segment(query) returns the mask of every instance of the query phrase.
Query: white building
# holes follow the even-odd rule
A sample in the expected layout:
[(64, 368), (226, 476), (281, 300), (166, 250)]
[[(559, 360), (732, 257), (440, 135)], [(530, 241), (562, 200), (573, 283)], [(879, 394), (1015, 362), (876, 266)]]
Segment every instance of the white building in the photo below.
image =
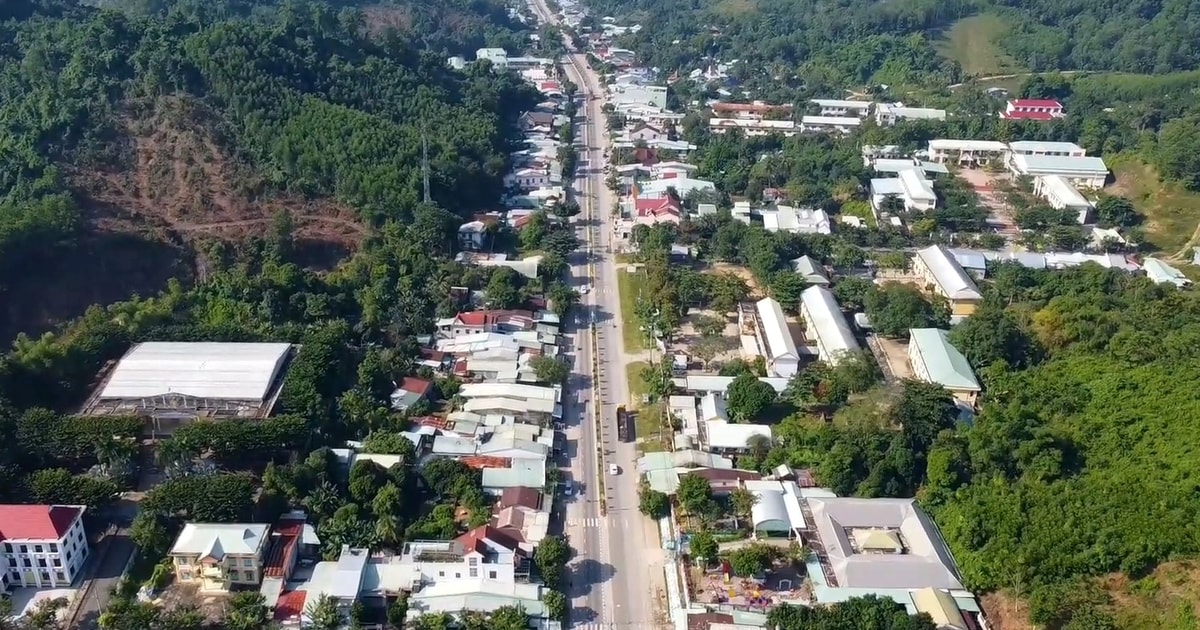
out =
[(936, 120), (941, 121), (946, 119), (946, 111), (939, 109), (906, 107), (901, 104), (879, 104), (875, 109), (875, 121), (880, 126), (891, 126), (902, 120)]
[(776, 133), (789, 137), (796, 135), (797, 131), (795, 122), (790, 120), (762, 120), (731, 118), (715, 118), (709, 118), (709, 127), (711, 132), (715, 134), (722, 134), (731, 129), (741, 129), (746, 136), (764, 136)]
[(821, 116), (803, 116), (801, 120), (800, 131), (804, 133), (827, 133), (834, 132), (844, 134), (848, 134), (861, 126), (862, 118), (853, 117)]
[(782, 232), (813, 234), (813, 233), (826, 234), (831, 233), (831, 221), (828, 213), (820, 209), (800, 208), (784, 205), (780, 205), (773, 209), (764, 209), (759, 211), (765, 229), (771, 232), (784, 231)]
[(1016, 141), (1008, 144), (1012, 155), (1033, 155), (1067, 157), (1086, 157), (1086, 150), (1074, 143), (1070, 142), (1028, 141)]
[(646, 85), (623, 84), (610, 86), (610, 100), (614, 103), (649, 105), (659, 109), (667, 109), (667, 93), (668, 89), (666, 86)]
[(698, 193), (716, 192), (715, 184), (711, 181), (676, 175), (677, 176), (668, 176), (647, 182), (640, 186), (638, 193), (638, 198), (649, 199), (656, 199), (666, 197), (670, 189), (674, 189), (680, 199), (684, 199), (694, 191)]
[(0, 575), (0, 594), (14, 587), (63, 588), (72, 584), (89, 554), (89, 548), (82, 521), (84, 506), (48, 505), (0, 505), (0, 539), (3, 543), (1, 555), (3, 571)]
[(766, 298), (756, 303), (759, 343), (767, 362), (768, 371), (774, 376), (789, 378), (798, 371), (799, 355), (780, 304), (772, 298)]
[(811, 286), (801, 293), (800, 313), (805, 325), (806, 336), (816, 344), (818, 357), (829, 364), (835, 364), (848, 354), (858, 351), (859, 346), (845, 318), (832, 293), (822, 286)]
[(983, 163), (993, 160), (1002, 160), (1006, 157), (1009, 150), (1005, 143), (997, 141), (946, 139), (934, 139), (929, 141), (928, 150), (930, 160), (935, 162), (942, 163), (950, 162), (970, 165)]
[(949, 303), (952, 315), (965, 316), (972, 314), (982, 301), (983, 297), (975, 283), (953, 255), (942, 245), (933, 245), (917, 251), (912, 261), (912, 272), (919, 277), (928, 290), (946, 299)]
[(1147, 258), (1142, 264), (1148, 278), (1159, 284), (1172, 284), (1179, 288), (1184, 288), (1192, 285), (1192, 281), (1185, 276), (1181, 271), (1162, 261), (1154, 258)]
[(1093, 205), (1090, 201), (1083, 197), (1073, 185), (1060, 176), (1054, 175), (1035, 177), (1034, 184), (1034, 193), (1046, 201), (1052, 208), (1072, 210), (1077, 213), (1081, 224), (1086, 222)]
[(1009, 166), (1014, 175), (1036, 177), (1055, 175), (1061, 177), (1069, 183), (1078, 187), (1097, 189), (1103, 187), (1108, 176), (1108, 168), (1102, 159), (1097, 157), (1067, 157), (1061, 156), (1016, 154), (1012, 156)]
[(496, 69), (507, 69), (508, 65), (508, 56), (506, 51), (502, 48), (481, 48), (476, 51), (476, 60), (488, 60)]
[(901, 199), (904, 203), (904, 209), (911, 211), (927, 211), (936, 208), (937, 198), (931, 182), (924, 177), (922, 173), (915, 168), (909, 168), (899, 172), (897, 177), (872, 179), (870, 183), (871, 195), (871, 205), (877, 216), (888, 197), (895, 197)]
[(722, 420), (714, 420), (701, 423), (704, 428), (703, 442), (709, 451), (720, 454), (729, 453), (745, 452), (751, 449), (755, 442), (762, 441), (765, 445), (769, 445), (773, 439), (771, 427), (767, 425), (740, 423), (732, 423)]
[(506, 174), (503, 181), (504, 185), (509, 188), (518, 188), (525, 191), (536, 189), (550, 184), (550, 175), (544, 169), (528, 168), (523, 168)]
[(864, 101), (840, 100), (836, 99), (813, 99), (810, 101), (819, 107), (819, 117), (845, 117), (849, 116), (861, 118), (865, 118), (869, 114), (872, 103)]

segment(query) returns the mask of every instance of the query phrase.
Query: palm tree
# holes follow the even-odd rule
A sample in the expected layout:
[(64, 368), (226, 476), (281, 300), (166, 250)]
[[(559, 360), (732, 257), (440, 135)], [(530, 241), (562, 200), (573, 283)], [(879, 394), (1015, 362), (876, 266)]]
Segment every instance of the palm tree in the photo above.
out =
[(305, 613), (309, 620), (309, 627), (315, 630), (338, 630), (343, 624), (345, 620), (339, 607), (337, 599), (329, 595), (323, 595), (315, 601), (310, 603), (306, 608)]
[(738, 528), (740, 525), (740, 519), (749, 519), (751, 516), (752, 508), (758, 502), (758, 497), (748, 490), (741, 488), (733, 490), (730, 494), (730, 501)]

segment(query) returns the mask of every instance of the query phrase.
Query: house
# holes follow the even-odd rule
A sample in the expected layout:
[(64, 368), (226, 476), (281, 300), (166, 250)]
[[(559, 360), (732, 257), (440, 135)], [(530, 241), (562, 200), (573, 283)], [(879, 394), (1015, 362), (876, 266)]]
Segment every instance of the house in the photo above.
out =
[(667, 109), (667, 93), (668, 89), (666, 86), (625, 84), (627, 85), (610, 85), (610, 101), (615, 105), (619, 103), (626, 104), (648, 105), (660, 109)]
[(306, 515), (300, 511), (294, 511), (282, 516), (271, 530), (262, 570), (262, 583), (260, 591), (268, 608), (275, 608), (278, 603), (286, 585), (290, 581), (297, 566), (301, 563), (318, 559), (320, 542), (312, 525), (308, 524)]
[(487, 225), (484, 221), (474, 220), (460, 225), (458, 232), (458, 240), (459, 248), (466, 251), (479, 251), (484, 248), (488, 229)]
[(550, 175), (546, 169), (534, 168), (527, 167), (516, 170), (505, 175), (503, 179), (504, 185), (508, 188), (517, 188), (526, 191), (549, 185), (550, 183)]
[(755, 471), (727, 468), (696, 468), (687, 469), (679, 474), (681, 478), (685, 476), (693, 476), (702, 478), (709, 482), (710, 487), (715, 496), (725, 496), (742, 487), (743, 482), (760, 480), (763, 476)]
[(809, 256), (805, 255), (791, 261), (792, 268), (795, 273), (800, 274), (807, 285), (828, 286), (830, 281), (823, 267)]
[(939, 109), (906, 107), (901, 104), (878, 104), (875, 109), (875, 118), (876, 124), (882, 127), (891, 126), (902, 120), (934, 120), (941, 121), (946, 119), (946, 111)]
[(523, 112), (518, 119), (518, 125), (521, 130), (527, 132), (532, 129), (539, 127), (553, 127), (555, 120), (555, 114), (552, 112), (537, 110)]
[(168, 552), (178, 582), (196, 584), (203, 591), (229, 591), (234, 585), (251, 586), (259, 584), (262, 578), (261, 570), (269, 540), (268, 533), (270, 526), (266, 524), (187, 523)]
[(660, 223), (667, 223), (678, 224), (682, 221), (683, 207), (680, 201), (673, 195), (660, 198), (634, 198), (634, 204), (633, 219), (636, 224), (647, 225), (654, 225)]
[(819, 117), (851, 117), (864, 118), (868, 116), (872, 103), (867, 101), (837, 100), (839, 99), (812, 99), (811, 102), (815, 104), (819, 110)]
[(707, 180), (697, 179), (684, 175), (665, 173), (662, 178), (650, 181), (639, 187), (636, 193), (639, 197), (654, 198), (660, 198), (670, 195), (672, 190), (679, 198), (684, 199), (693, 193), (711, 193), (716, 191), (714, 183)]
[(765, 298), (755, 303), (756, 325), (756, 334), (759, 347), (767, 361), (768, 372), (773, 376), (789, 378), (798, 371), (799, 355), (780, 304), (772, 298)]
[(61, 588), (71, 585), (79, 573), (90, 552), (82, 521), (85, 506), (61, 505), (24, 505), (9, 504), (0, 506), (0, 539), (3, 543), (0, 579), (0, 595), (14, 587)]
[(513, 487), (502, 490), (500, 499), (495, 506), (490, 524), (499, 532), (519, 542), (521, 549), (530, 552), (544, 539), (548, 532), (550, 519), (549, 506), (545, 504), (545, 496), (539, 488), (523, 487)]
[(1086, 157), (1086, 150), (1074, 143), (1070, 142), (1028, 141), (1015, 141), (1008, 144), (1011, 155), (1036, 155), (1066, 157)]
[(796, 482), (767, 479), (745, 480), (742, 487), (756, 497), (751, 510), (751, 523), (755, 538), (762, 536), (780, 536), (798, 539), (808, 528), (802, 503), (802, 494)]
[(846, 356), (859, 350), (859, 346), (846, 320), (831, 291), (822, 286), (811, 286), (801, 292), (800, 315), (805, 327), (805, 335), (816, 344), (817, 356), (821, 360), (834, 366)]
[(931, 176), (948, 175), (950, 170), (942, 164), (910, 158), (877, 158), (865, 161), (875, 172), (883, 174), (887, 173), (897, 177), (902, 171), (916, 169), (924, 173), (927, 178)]
[(689, 177), (699, 168), (695, 165), (679, 161), (663, 161), (649, 167), (649, 172), (651, 176), (657, 179), (661, 179), (669, 177)]
[(848, 134), (861, 126), (862, 119), (857, 117), (821, 116), (802, 116), (800, 128), (801, 133), (833, 133)]
[(1065, 116), (1062, 104), (1056, 100), (1032, 99), (1015, 99), (1007, 101), (1005, 109), (1000, 115), (1001, 119), (1014, 120), (1047, 121)]
[(931, 181), (927, 180), (921, 171), (915, 168), (900, 170), (896, 178), (875, 178), (870, 180), (871, 206), (877, 217), (880, 212), (887, 209), (887, 199), (894, 198), (901, 200), (906, 211), (928, 211), (936, 208), (937, 198)]
[(1005, 143), (997, 141), (945, 139), (934, 139), (929, 141), (928, 146), (929, 159), (936, 163), (955, 163), (967, 166), (977, 166), (991, 161), (1002, 160), (1007, 156), (1009, 149)]
[(412, 377), (405, 377), (396, 387), (390, 397), (392, 410), (405, 411), (420, 402), (430, 400), (430, 395), (434, 390), (434, 383), (428, 380)]
[(912, 270), (921, 280), (926, 289), (946, 299), (949, 303), (952, 316), (967, 316), (973, 313), (982, 301), (982, 295), (974, 282), (952, 254), (942, 245), (933, 245), (917, 251), (912, 261)]
[(1057, 175), (1076, 187), (1098, 189), (1104, 186), (1107, 179), (1109, 170), (1102, 158), (1094, 157), (1077, 157), (1015, 154), (1010, 160), (1009, 168), (1012, 173), (1019, 176), (1039, 177)]
[(1159, 284), (1172, 284), (1179, 288), (1185, 288), (1192, 285), (1192, 281), (1185, 276), (1181, 271), (1156, 258), (1146, 258), (1143, 262), (1143, 268), (1148, 278)]
[(771, 232), (782, 231), (792, 233), (815, 234), (831, 234), (831, 222), (828, 213), (821, 209), (797, 208), (786, 205), (780, 205), (772, 209), (759, 210), (759, 214), (763, 221), (764, 229)]
[(713, 453), (722, 454), (746, 453), (756, 449), (766, 450), (772, 443), (772, 430), (769, 425), (738, 423), (733, 423), (722, 420), (710, 420), (701, 423), (702, 431), (701, 441), (707, 450)]
[(940, 385), (948, 391), (958, 400), (971, 407), (975, 404), (981, 388), (966, 358), (948, 341), (948, 331), (932, 328), (911, 329), (908, 351), (908, 359), (915, 378), (919, 380)]
[(1037, 176), (1034, 180), (1034, 194), (1045, 200), (1047, 204), (1054, 208), (1074, 211), (1077, 215), (1080, 223), (1086, 223), (1093, 204), (1081, 195), (1077, 189), (1063, 177), (1056, 175)]
[(475, 528), (450, 541), (414, 541), (405, 544), (398, 563), (408, 569), (410, 589), (418, 590), (423, 586), (465, 579), (474, 580), (493, 580), (503, 582), (515, 582), (519, 576), (528, 578), (529, 563), (517, 540), (490, 525), (484, 525)]
[(462, 312), (451, 318), (440, 319), (436, 323), (438, 337), (444, 339), (453, 339), (463, 335), (469, 335), (486, 332), (512, 332), (533, 329), (536, 323), (535, 315), (532, 311), (512, 310), (482, 310), (478, 311)]
[(628, 132), (627, 138), (633, 142), (642, 141), (646, 142), (657, 140), (665, 140), (669, 138), (666, 132), (656, 127), (644, 123), (638, 125)]
[(724, 118), (714, 117), (709, 119), (709, 130), (715, 134), (723, 134), (732, 129), (740, 129), (746, 137), (764, 136), (776, 133), (789, 137), (796, 135), (797, 131), (795, 122), (790, 120), (763, 120), (736, 118)]
[(506, 51), (502, 48), (481, 48), (476, 51), (476, 60), (487, 60), (497, 69), (506, 70), (508, 66), (508, 56)]

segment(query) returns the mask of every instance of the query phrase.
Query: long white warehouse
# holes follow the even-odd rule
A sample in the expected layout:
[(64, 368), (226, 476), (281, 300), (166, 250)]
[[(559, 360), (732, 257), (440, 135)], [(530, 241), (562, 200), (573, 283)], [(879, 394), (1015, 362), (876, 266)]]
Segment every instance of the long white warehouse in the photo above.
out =
[(826, 288), (819, 286), (812, 286), (801, 292), (801, 315), (805, 323), (806, 335), (816, 343), (820, 360), (835, 365), (845, 356), (859, 350), (859, 346), (845, 318), (832, 293)]
[(788, 328), (786, 320), (780, 304), (772, 298), (766, 298), (755, 303), (760, 335), (768, 369), (774, 376), (789, 378), (798, 371), (799, 359), (799, 352)]

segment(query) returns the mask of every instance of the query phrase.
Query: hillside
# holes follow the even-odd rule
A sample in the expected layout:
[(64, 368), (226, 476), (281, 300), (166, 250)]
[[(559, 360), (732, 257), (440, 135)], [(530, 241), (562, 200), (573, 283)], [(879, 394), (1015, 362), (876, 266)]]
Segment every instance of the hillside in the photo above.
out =
[[(327, 268), (387, 221), (411, 221), (420, 201), (420, 137), (428, 138), (433, 201), (462, 217), (493, 203), (499, 193), (515, 117), (537, 100), (536, 92), (510, 77), (477, 70), (462, 76), (445, 68), (443, 51), (426, 52), (431, 45), (462, 51), (516, 37), (518, 26), (503, 19), (493, 28), (457, 33), (449, 29), (490, 22), (499, 5), (482, 1), (415, 10), (413, 27), (426, 31), (423, 40), (395, 30), (377, 38), (367, 27), (373, 15), (393, 15), (421, 5), (390, 3), (360, 14), (351, 3), (274, 2), (129, 0), (109, 5), (124, 12), (85, 9), (68, 0), (21, 0), (0, 6), (0, 143), (0, 287), (7, 303), (34, 304), (0, 312), (0, 334), (8, 338), (17, 331), (37, 333), (78, 314), (88, 305), (156, 292), (171, 278), (204, 277), (210, 240), (240, 245), (268, 234), (283, 220), (297, 245), (298, 261)], [(437, 29), (426, 23), (452, 13), (461, 18)], [(58, 294), (63, 285), (88, 287), (70, 299)]]

